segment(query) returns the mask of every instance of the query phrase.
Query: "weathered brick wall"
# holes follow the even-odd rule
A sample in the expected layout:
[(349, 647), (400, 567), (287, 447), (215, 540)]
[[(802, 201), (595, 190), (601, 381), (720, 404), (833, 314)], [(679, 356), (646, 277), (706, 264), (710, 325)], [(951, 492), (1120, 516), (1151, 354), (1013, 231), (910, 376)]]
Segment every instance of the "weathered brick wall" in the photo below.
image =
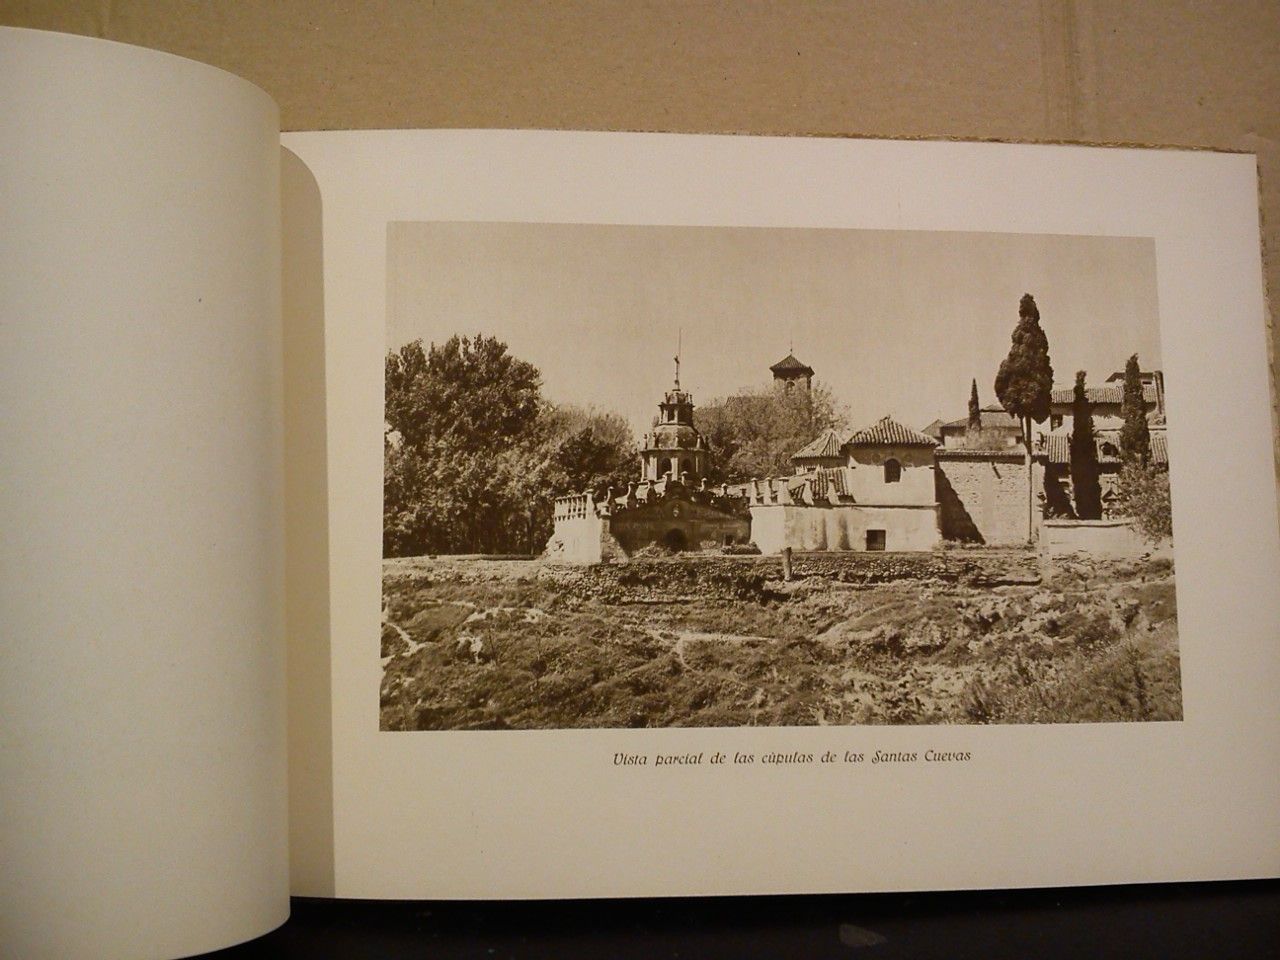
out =
[[(969, 455), (962, 457), (938, 456), (936, 473), (937, 498), (940, 505), (942, 534), (945, 539), (996, 545), (1024, 544), (1027, 539), (1027, 469), (1020, 454)], [(1038, 464), (1033, 464), (1035, 490), (1039, 494), (1043, 471)], [(1039, 505), (1037, 501), (1035, 526), (1039, 526)]]

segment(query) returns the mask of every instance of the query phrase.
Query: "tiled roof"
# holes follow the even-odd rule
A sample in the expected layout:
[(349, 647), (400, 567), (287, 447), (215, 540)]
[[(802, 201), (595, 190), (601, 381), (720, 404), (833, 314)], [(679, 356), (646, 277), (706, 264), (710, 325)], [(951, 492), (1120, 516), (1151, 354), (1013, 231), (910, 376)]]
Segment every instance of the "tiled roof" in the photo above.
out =
[(833, 430), (827, 430), (797, 452), (791, 457), (792, 461), (815, 458), (838, 458), (843, 444), (840, 436)]
[(1163, 431), (1151, 431), (1151, 449), (1153, 462), (1167, 466), (1169, 462), (1168, 457), (1167, 434)]
[[(1045, 436), (1044, 450), (1049, 464), (1070, 464), (1070, 433), (1054, 432)], [(1098, 464), (1111, 465), (1120, 463), (1118, 435), (1109, 432), (1095, 436)], [(1152, 461), (1159, 465), (1168, 465), (1167, 434), (1163, 431), (1153, 431), (1150, 436)]]
[(786, 357), (781, 360), (770, 367), (771, 372), (778, 373), (803, 373), (811, 376), (814, 372), (812, 368), (798, 360), (794, 355), (789, 353)]
[(801, 499), (804, 486), (809, 486), (812, 491), (812, 498), (816, 501), (829, 499), (832, 489), (840, 498), (847, 498), (851, 496), (847, 480), (848, 470), (840, 467), (834, 468), (822, 468), (796, 476), (788, 481), (788, 489), (793, 499)]
[(851, 496), (847, 483), (848, 470), (841, 468), (828, 468), (815, 471), (811, 474), (813, 490), (815, 499), (825, 499), (829, 497), (829, 490), (833, 488), (836, 494), (842, 498), (846, 498)]
[(936, 447), (937, 442), (934, 438), (906, 427), (886, 416), (882, 418), (875, 424), (852, 434), (845, 443), (852, 445), (862, 446), (875, 445), (916, 446)]
[[(1123, 383), (1111, 383), (1101, 386), (1086, 386), (1086, 396), (1091, 404), (1121, 404), (1123, 400)], [(1054, 388), (1051, 393), (1051, 402), (1055, 404), (1071, 404), (1074, 399), (1074, 387)], [(1157, 403), (1156, 387), (1152, 384), (1145, 384), (1143, 388), (1143, 398), (1146, 403)]]

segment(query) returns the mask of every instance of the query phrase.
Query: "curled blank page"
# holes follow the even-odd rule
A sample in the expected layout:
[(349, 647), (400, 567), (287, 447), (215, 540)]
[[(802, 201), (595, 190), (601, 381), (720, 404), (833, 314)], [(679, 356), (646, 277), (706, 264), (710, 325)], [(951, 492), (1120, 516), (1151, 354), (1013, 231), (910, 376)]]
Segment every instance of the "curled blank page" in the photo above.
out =
[(0, 450), (0, 955), (27, 957), (164, 957), (210, 950), (261, 934), (286, 919), (288, 908), (284, 727), (278, 126), (276, 107), (262, 91), (228, 74), (178, 57), (107, 42), (21, 30), (0, 30)]

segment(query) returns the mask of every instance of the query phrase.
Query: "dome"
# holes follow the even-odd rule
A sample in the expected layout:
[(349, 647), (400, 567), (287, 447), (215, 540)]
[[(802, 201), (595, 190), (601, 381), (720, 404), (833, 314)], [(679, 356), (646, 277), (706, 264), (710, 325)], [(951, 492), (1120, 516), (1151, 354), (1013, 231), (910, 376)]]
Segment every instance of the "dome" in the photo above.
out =
[(686, 423), (661, 423), (653, 428), (651, 440), (652, 445), (651, 449), (693, 449), (698, 445), (699, 434), (695, 427)]

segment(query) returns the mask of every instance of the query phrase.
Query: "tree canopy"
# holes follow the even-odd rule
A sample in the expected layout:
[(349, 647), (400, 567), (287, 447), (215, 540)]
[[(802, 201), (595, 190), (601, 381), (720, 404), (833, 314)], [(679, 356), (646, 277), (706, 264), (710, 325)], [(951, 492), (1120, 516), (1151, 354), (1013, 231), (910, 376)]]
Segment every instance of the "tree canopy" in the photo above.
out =
[(1019, 304), (1019, 320), (1012, 334), (1010, 351), (999, 367), (994, 385), (997, 397), (1009, 413), (1023, 419), (1025, 437), (1029, 443), (1029, 421), (1040, 423), (1049, 417), (1053, 378), (1053, 372), (1049, 356), (1047, 337), (1040, 325), (1040, 315), (1033, 296), (1024, 293)]
[(1076, 516), (1081, 519), (1100, 519), (1102, 512), (1101, 490), (1091, 404), (1087, 395), (1085, 371), (1077, 371), (1073, 395), (1072, 414), (1072, 431), (1070, 441), (1070, 468), (1075, 505)]
[(1125, 364), (1121, 413), (1123, 420), (1119, 441), (1122, 459), (1143, 466), (1148, 464), (1150, 457), (1150, 435), (1143, 393), (1138, 357), (1134, 353)]
[(625, 419), (618, 414), (573, 406), (563, 406), (550, 410), (546, 417), (551, 469), (547, 480), (556, 494), (590, 490), (597, 495), (611, 487), (619, 491), (639, 476), (639, 456), (631, 430)]
[(1034, 537), (1034, 471), (1030, 469), (1031, 445), (1031, 421), (1042, 422), (1049, 417), (1053, 378), (1053, 372), (1049, 357), (1047, 337), (1041, 327), (1039, 311), (1032, 294), (1023, 294), (1019, 306), (1019, 319), (1012, 334), (1010, 351), (999, 367), (994, 386), (998, 398), (1008, 412), (1021, 419), (1024, 445), (1028, 464), (1028, 542)]
[(712, 401), (695, 409), (695, 424), (707, 442), (711, 453), (711, 468), (707, 473), (710, 482), (740, 482), (754, 478), (789, 475), (794, 471), (789, 458), (827, 429), (845, 429), (848, 419), (826, 386), (815, 382), (809, 390), (766, 388), (745, 391)]
[(387, 355), (385, 367), (385, 420), (408, 444), (416, 446), (445, 441), (469, 449), (479, 449), (507, 439), (524, 438), (537, 421), (541, 412), (541, 376), (535, 366), (509, 355), (506, 344), (494, 337), (454, 337), (425, 351), (420, 340), (414, 341)]
[(981, 431), (982, 427), (981, 416), (981, 411), (976, 382), (976, 378), (971, 381), (971, 391), (968, 404), (968, 430), (974, 432)]
[(1171, 500), (1168, 473), (1152, 464), (1143, 464), (1137, 461), (1128, 461), (1122, 466), (1117, 488), (1120, 508), (1123, 514), (1131, 519), (1135, 528), (1148, 542), (1155, 543), (1171, 538), (1173, 533)]
[(627, 425), (618, 415), (556, 407), (540, 396), (541, 378), (536, 367), (509, 354), (506, 344), (493, 337), (454, 337), (426, 348), (417, 340), (387, 354), (385, 366), (384, 514), (384, 556), (407, 556), (428, 553), (528, 553), (540, 551), (551, 531), (552, 501), (556, 495), (604, 485), (635, 469), (635, 446)]

